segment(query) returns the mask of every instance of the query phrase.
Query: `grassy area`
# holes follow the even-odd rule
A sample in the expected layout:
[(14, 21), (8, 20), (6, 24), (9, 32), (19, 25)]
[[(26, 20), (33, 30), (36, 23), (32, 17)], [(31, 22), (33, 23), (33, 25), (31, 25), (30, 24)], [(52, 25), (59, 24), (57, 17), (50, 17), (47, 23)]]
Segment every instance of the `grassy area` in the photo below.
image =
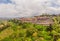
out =
[(12, 33), (13, 35), (13, 30), (10, 28), (8, 28), (4, 30), (0, 33), (0, 40), (5, 39), (3, 38), (9, 37)]
[[(60, 41), (60, 19), (59, 21), (60, 18), (58, 17), (54, 17), (53, 20), (54, 20), (54, 24), (52, 26), (51, 24), (48, 26), (41, 25), (29, 23), (22, 23), (21, 21), (17, 20), (13, 19), (15, 20), (4, 21), (1, 23), (0, 24), (0, 41)], [(2, 25), (4, 26), (1, 26)]]

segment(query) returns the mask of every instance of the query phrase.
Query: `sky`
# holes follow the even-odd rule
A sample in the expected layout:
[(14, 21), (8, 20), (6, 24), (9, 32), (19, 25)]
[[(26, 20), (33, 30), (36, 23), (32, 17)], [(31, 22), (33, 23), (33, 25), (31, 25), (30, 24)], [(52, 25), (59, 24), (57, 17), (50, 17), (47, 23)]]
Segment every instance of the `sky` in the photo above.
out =
[(60, 0), (0, 0), (0, 17), (12, 17), (10, 18), (17, 17), (28, 17), (44, 14), (42, 13), (55, 14), (59, 14), (60, 12)]

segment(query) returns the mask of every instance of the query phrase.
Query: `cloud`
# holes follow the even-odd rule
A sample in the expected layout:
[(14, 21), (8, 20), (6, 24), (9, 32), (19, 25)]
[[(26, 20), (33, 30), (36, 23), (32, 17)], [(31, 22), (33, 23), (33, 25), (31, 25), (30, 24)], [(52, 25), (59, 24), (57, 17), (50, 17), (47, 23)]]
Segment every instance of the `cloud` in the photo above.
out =
[(3, 17), (27, 17), (31, 16), (40, 15), (43, 13), (54, 14), (59, 14), (60, 12), (60, 0), (9, 0), (13, 3), (4, 4), (0, 4), (0, 16)]
[(17, 12), (14, 7), (14, 5), (10, 4), (0, 4), (0, 17), (13, 17)]
[(0, 4), (4, 4), (2, 3), (6, 4), (11, 3), (13, 2), (9, 0), (0, 0)]

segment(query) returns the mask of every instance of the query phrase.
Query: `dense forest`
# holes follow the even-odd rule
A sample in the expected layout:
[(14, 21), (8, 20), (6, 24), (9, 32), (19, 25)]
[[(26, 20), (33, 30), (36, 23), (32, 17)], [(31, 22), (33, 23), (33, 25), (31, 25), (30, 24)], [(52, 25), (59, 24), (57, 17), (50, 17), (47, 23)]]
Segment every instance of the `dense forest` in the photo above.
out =
[(51, 24), (48, 26), (36, 24), (28, 23), (25, 22), (23, 24), (21, 21), (14, 19), (6, 21), (0, 21), (0, 41), (60, 41), (60, 17), (58, 16), (59, 17), (55, 17), (53, 18), (54, 24), (52, 26)]

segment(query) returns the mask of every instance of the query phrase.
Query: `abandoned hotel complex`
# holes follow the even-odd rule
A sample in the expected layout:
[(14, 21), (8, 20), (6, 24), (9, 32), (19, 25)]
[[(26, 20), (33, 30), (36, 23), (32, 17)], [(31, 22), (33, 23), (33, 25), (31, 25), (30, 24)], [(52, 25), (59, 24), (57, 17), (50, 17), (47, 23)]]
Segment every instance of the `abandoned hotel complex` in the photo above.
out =
[(30, 22), (36, 24), (44, 25), (48, 25), (53, 24), (53, 21), (51, 17), (42, 16), (44, 17), (40, 16), (34, 16), (36, 17), (28, 18), (24, 18), (24, 17), (19, 19), (20, 21), (25, 22)]

